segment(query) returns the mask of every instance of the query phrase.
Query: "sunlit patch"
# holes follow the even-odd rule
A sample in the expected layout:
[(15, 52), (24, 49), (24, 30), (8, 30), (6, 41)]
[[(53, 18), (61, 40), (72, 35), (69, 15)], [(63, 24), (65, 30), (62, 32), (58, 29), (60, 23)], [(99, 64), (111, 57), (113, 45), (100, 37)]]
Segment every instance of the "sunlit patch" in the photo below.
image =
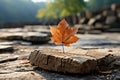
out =
[(46, 0), (31, 0), (34, 2), (46, 2)]

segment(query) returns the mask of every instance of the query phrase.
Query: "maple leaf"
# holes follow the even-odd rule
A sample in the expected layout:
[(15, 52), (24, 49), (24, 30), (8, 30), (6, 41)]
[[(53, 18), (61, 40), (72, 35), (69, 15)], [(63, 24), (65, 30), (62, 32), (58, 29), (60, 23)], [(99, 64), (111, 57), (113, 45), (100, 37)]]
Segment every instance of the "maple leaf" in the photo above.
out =
[(78, 30), (78, 28), (74, 28), (68, 27), (68, 24), (64, 18), (62, 21), (60, 21), (57, 27), (51, 26), (50, 25), (50, 30), (52, 35), (51, 39), (54, 43), (55, 42), (56, 45), (62, 44), (66, 46), (70, 46), (70, 44), (75, 43), (77, 41), (78, 41), (79, 38), (76, 36), (75, 35), (75, 34)]

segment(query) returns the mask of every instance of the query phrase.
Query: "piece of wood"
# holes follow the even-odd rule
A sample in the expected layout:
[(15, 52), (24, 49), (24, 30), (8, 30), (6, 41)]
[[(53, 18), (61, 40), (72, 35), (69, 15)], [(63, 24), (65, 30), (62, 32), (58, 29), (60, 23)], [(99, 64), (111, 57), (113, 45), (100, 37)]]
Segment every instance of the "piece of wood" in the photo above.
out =
[(89, 56), (83, 55), (83, 52), (82, 54), (68, 53), (62, 54), (64, 53), (60, 52), (56, 49), (47, 48), (43, 48), (39, 50), (36, 50), (32, 52), (31, 53), (29, 57), (30, 63), (33, 65), (39, 66), (41, 68), (46, 70), (59, 72), (68, 73), (73, 73), (84, 74), (89, 73), (93, 71), (96, 71), (97, 69), (97, 63), (95, 59), (95, 58)]
[(30, 63), (33, 65), (35, 65), (41, 68), (46, 70), (59, 72), (68, 73), (73, 73), (84, 74), (89, 73), (93, 71), (107, 71), (113, 69), (119, 69), (120, 67), (119, 62), (120, 64), (120, 53), (119, 55), (120, 51), (119, 48), (113, 49), (88, 49), (90, 50), (86, 49), (75, 49), (67, 51), (66, 52), (64, 55), (61, 51), (57, 50), (59, 49), (44, 48), (39, 49), (41, 50), (36, 50), (32, 52), (31, 53), (29, 57)]
[(117, 19), (116, 16), (107, 16), (105, 23), (107, 24), (111, 24), (115, 23)]
[(112, 11), (115, 11), (117, 9), (117, 5), (115, 4), (113, 4), (110, 6)]

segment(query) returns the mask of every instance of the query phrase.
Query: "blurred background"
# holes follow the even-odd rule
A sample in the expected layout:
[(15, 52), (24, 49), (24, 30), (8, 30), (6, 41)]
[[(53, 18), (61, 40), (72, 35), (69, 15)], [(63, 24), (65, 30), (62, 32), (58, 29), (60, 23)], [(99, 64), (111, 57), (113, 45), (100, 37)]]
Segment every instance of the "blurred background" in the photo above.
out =
[[(118, 28), (115, 30), (119, 31), (118, 29), (120, 25), (119, 26), (120, 18), (120, 0), (82, 0), (0, 0), (0, 27), (22, 27), (25, 25), (56, 25), (61, 19), (65, 18), (69, 23), (71, 25), (81, 24), (85, 24), (93, 27), (94, 26), (97, 28), (101, 28), (104, 24), (104, 28), (103, 31), (109, 27), (114, 27)], [(109, 26), (110, 25), (112, 26)]]

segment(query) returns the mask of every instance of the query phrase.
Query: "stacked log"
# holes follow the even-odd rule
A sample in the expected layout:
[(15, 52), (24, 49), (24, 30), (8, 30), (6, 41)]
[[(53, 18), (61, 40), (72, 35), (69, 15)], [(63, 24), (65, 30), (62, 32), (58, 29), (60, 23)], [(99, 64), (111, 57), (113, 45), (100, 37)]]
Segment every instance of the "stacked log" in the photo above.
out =
[[(103, 9), (104, 10), (99, 12), (101, 13), (98, 13), (89, 19), (87, 24), (90, 26), (94, 26), (93, 27), (92, 29), (104, 31), (110, 31), (114, 30), (115, 31), (114, 29), (116, 29), (116, 31), (120, 31), (120, 26), (119, 28), (120, 24), (119, 21), (120, 23), (120, 17), (118, 17), (119, 13), (120, 5), (112, 4), (114, 5), (112, 5), (107, 8)], [(94, 15), (96, 12), (93, 12)]]
[[(99, 9), (98, 9), (94, 11), (88, 11), (90, 10), (79, 12), (81, 13), (73, 14), (75, 15), (65, 17), (65, 18), (68, 22), (74, 24), (72, 25), (76, 25), (77, 23), (77, 27), (79, 24), (80, 29), (81, 31), (81, 27), (80, 26), (83, 25), (87, 25), (88, 28), (89, 25), (90, 30), (94, 30), (105, 31), (110, 31), (114, 32), (112, 31), (119, 32), (120, 30), (120, 26), (119, 28), (120, 24), (120, 4), (113, 4), (110, 6), (106, 7)], [(84, 31), (86, 31), (86, 26), (85, 28), (84, 26), (83, 29), (85, 29)], [(74, 18), (70, 18), (72, 17), (74, 16)], [(69, 20), (72, 19), (71, 21)], [(71, 22), (72, 21), (74, 22)]]

